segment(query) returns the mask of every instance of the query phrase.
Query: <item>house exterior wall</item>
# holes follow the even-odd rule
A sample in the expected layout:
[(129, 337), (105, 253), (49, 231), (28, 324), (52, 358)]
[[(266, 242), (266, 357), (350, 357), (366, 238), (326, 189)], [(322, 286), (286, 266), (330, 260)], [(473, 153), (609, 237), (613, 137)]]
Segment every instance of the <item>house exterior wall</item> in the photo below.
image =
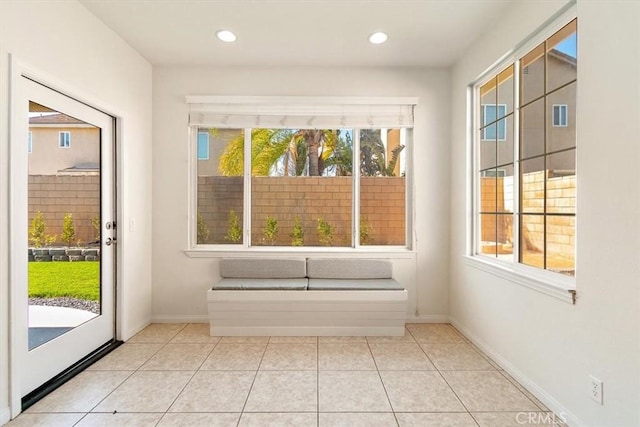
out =
[[(29, 175), (54, 175), (63, 170), (84, 163), (93, 163), (99, 165), (100, 161), (100, 136), (99, 129), (94, 127), (43, 127), (43, 125), (33, 125), (29, 127), (32, 134), (32, 151), (29, 155)], [(69, 148), (59, 148), (59, 133), (64, 131), (69, 132), (71, 143)]]
[[(451, 321), (502, 365), (557, 414), (563, 415), (570, 426), (640, 426), (640, 330), (640, 230), (637, 217), (640, 211), (639, 168), (640, 105), (638, 101), (640, 66), (640, 2), (577, 0), (579, 58), (577, 99), (575, 123), (578, 137), (577, 163), (576, 272), (577, 301), (574, 306), (522, 285), (513, 279), (485, 269), (468, 259), (470, 200), (467, 171), (469, 149), (466, 136), (467, 87), (496, 60), (526, 38), (565, 5), (564, 1), (516, 2), (493, 28), (469, 48), (468, 53), (454, 66), (452, 75), (451, 172)], [(589, 396), (589, 374), (604, 382), (604, 405), (597, 404)]]
[(199, 132), (206, 132), (209, 136), (209, 158), (205, 160), (198, 160), (197, 162), (198, 176), (216, 176), (220, 174), (219, 169), (219, 163), (220, 157), (223, 153), (228, 143), (232, 140), (243, 134), (242, 130), (234, 129), (217, 129), (212, 132), (208, 129), (200, 129)]
[(119, 256), (121, 260), (118, 275), (118, 338), (127, 339), (150, 322), (151, 312), (151, 191), (151, 92), (152, 70), (150, 64), (77, 1), (42, 2), (0, 1), (0, 237), (0, 352), (0, 425), (10, 418), (10, 402), (18, 402), (14, 408), (14, 416), (19, 409), (19, 396), (9, 396), (9, 330), (11, 326), (9, 306), (10, 297), (9, 256), (9, 244), (6, 237), (9, 231), (9, 193), (12, 189), (8, 158), (10, 142), (9, 109), (12, 84), (10, 80), (10, 56), (26, 65), (42, 80), (90, 104), (98, 106), (120, 119), (117, 134), (121, 143), (118, 147), (120, 221), (124, 225), (119, 232)]
[[(545, 135), (545, 121), (546, 123), (547, 151), (561, 147), (567, 147), (575, 145), (576, 127), (576, 107), (575, 103), (576, 85), (572, 84), (547, 97), (546, 104), (544, 99), (539, 100), (521, 109), (521, 129), (520, 140), (522, 157), (528, 157), (542, 153)], [(486, 168), (497, 155), (496, 165), (500, 166), (513, 160), (514, 142), (513, 128), (514, 124), (513, 115), (504, 119), (506, 123), (506, 140), (483, 140), (481, 133), (480, 140), (481, 159), (486, 159), (481, 168)], [(548, 57), (547, 84), (548, 88), (556, 88), (576, 77), (576, 67), (554, 56)], [(513, 76), (506, 82), (498, 86), (497, 96), (495, 90), (488, 93), (480, 99), (481, 105), (492, 105), (496, 103), (506, 105), (507, 114), (513, 113)], [(527, 65), (527, 93), (542, 94), (544, 90), (544, 80), (545, 76), (544, 63), (542, 58)], [(565, 157), (560, 156), (548, 158), (546, 169), (551, 170), (575, 170), (575, 164)], [(567, 104), (567, 127), (553, 127), (553, 104)], [(536, 167), (542, 166), (536, 163)]]

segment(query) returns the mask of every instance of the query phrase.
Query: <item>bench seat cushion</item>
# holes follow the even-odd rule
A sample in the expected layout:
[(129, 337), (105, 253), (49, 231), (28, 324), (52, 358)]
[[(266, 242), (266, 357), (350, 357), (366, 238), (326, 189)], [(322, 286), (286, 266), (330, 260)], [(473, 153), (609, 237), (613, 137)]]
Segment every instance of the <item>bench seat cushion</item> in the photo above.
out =
[(214, 285), (212, 289), (215, 290), (299, 290), (303, 291), (307, 289), (308, 282), (306, 278), (274, 279), (244, 278), (223, 278)]
[(271, 279), (294, 278), (304, 278), (306, 275), (306, 258), (225, 258), (220, 260), (220, 275), (224, 278), (240, 278)]
[(391, 279), (320, 279), (309, 279), (308, 290), (405, 290), (397, 281)]
[(390, 261), (378, 259), (344, 259), (335, 258), (331, 259), (307, 259), (307, 274), (309, 278), (320, 279), (390, 279), (392, 276), (392, 265)]

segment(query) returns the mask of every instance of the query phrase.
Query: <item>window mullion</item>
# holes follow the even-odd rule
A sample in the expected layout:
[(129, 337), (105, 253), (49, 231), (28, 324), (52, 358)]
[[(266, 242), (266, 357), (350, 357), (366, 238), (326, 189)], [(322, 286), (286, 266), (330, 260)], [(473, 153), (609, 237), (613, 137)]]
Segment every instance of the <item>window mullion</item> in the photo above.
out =
[(513, 262), (516, 263), (520, 262), (520, 221), (521, 203), (520, 192), (521, 188), (520, 161), (520, 106), (519, 108), (520, 100), (520, 60), (516, 60), (514, 64), (514, 97), (513, 101), (514, 103), (513, 148), (514, 175), (513, 192), (514, 201), (513, 226), (513, 234), (512, 238), (513, 242)]
[(357, 249), (360, 247), (360, 190), (360, 128), (354, 129), (352, 153), (352, 207), (353, 216), (352, 225), (352, 236), (353, 247)]
[(244, 182), (243, 213), (244, 211), (243, 220), (243, 247), (248, 249), (251, 245), (251, 231), (252, 227), (251, 220), (251, 198), (252, 194), (251, 187), (251, 173), (252, 161), (251, 157), (252, 133), (252, 128), (244, 128), (244, 147), (243, 151), (244, 157)]

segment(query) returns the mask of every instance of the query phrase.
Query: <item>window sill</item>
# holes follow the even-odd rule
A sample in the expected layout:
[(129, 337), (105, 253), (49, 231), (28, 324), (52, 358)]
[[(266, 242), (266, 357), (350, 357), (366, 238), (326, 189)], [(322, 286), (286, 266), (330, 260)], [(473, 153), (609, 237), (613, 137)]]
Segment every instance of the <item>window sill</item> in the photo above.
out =
[(558, 299), (571, 304), (575, 304), (576, 296), (575, 285), (569, 285), (567, 280), (562, 280), (563, 278), (557, 278), (561, 280), (553, 280), (546, 277), (536, 277), (525, 272), (519, 271), (507, 265), (503, 265), (484, 259), (480, 256), (470, 256), (468, 255), (463, 257), (464, 263), (470, 266), (508, 280), (517, 284)]
[(255, 247), (249, 248), (231, 247), (227, 248), (213, 247), (187, 249), (183, 252), (190, 258), (217, 258), (230, 256), (237, 257), (274, 256), (305, 257), (349, 257), (356, 258), (381, 257), (395, 259), (413, 259), (415, 255), (415, 251), (404, 248), (369, 247), (356, 249), (352, 248), (337, 248), (333, 247), (329, 248), (317, 247), (300, 248), (282, 247)]

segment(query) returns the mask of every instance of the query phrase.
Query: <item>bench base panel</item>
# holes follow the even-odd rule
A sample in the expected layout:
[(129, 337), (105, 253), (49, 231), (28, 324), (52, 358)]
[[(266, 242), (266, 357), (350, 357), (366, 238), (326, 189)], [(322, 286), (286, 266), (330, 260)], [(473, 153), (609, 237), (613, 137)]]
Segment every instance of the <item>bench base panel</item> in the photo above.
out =
[(403, 336), (406, 317), (407, 301), (407, 291), (275, 291), (235, 291), (209, 290), (207, 295), (211, 336)]

